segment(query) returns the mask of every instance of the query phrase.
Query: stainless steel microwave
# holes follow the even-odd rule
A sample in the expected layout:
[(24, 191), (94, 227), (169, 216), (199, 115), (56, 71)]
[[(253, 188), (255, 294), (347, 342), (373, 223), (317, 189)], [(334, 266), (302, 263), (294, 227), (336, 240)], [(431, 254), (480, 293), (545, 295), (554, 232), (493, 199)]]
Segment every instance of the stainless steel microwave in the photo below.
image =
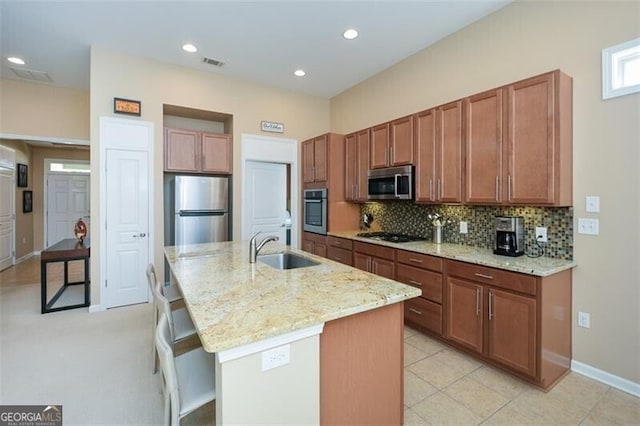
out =
[(308, 190), (304, 190), (303, 211), (303, 218), (304, 216), (303, 227), (304, 231), (309, 232), (326, 235), (327, 231), (327, 189), (310, 189)]
[(368, 175), (368, 200), (409, 200), (413, 199), (413, 166), (395, 167), (369, 170)]

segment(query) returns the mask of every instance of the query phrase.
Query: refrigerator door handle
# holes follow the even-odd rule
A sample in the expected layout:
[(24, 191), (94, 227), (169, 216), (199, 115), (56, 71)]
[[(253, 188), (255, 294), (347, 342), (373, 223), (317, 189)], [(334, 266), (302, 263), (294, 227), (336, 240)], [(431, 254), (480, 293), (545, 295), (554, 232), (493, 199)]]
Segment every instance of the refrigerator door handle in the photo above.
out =
[(178, 216), (188, 217), (193, 216), (222, 216), (228, 213), (224, 210), (181, 210), (177, 212)]

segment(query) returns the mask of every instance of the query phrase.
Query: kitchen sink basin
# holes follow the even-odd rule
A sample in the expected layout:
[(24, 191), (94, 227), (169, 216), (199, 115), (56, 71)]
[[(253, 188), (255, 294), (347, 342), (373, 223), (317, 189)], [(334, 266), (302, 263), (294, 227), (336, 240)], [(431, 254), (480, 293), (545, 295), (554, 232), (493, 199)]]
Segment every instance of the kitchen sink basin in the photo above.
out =
[(318, 265), (320, 263), (299, 255), (291, 253), (278, 253), (276, 254), (271, 254), (259, 255), (257, 258), (260, 262), (264, 263), (276, 269), (285, 270), (300, 268)]

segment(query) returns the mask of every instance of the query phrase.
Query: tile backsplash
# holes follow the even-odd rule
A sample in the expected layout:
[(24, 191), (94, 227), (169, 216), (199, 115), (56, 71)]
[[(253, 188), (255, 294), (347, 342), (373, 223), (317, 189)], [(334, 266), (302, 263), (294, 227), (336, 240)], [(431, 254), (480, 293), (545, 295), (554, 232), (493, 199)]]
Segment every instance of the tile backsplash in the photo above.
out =
[[(443, 242), (490, 248), (494, 248), (494, 216), (523, 216), (525, 226), (525, 253), (531, 255), (539, 255), (539, 249), (534, 240), (535, 226), (547, 226), (548, 242), (543, 244), (545, 257), (573, 260), (573, 207), (556, 208), (550, 207), (440, 205), (421, 205), (403, 201), (365, 203), (361, 205), (361, 214), (373, 214), (375, 224), (384, 231), (411, 234), (432, 239), (432, 228), (427, 214), (440, 214), (451, 221), (443, 229)], [(459, 233), (459, 221), (466, 221), (468, 225), (468, 234)]]

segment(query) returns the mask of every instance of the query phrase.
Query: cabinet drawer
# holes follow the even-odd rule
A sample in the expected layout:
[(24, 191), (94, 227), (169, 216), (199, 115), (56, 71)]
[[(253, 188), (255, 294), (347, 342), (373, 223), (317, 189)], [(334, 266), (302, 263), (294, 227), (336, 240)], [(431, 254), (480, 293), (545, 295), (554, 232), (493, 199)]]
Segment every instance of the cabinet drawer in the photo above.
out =
[(440, 335), (442, 334), (442, 308), (439, 304), (419, 298), (404, 301), (404, 307), (405, 321), (421, 326)]
[(471, 264), (454, 261), (447, 261), (447, 275), (456, 276), (469, 279), (473, 281), (482, 283), (497, 287), (532, 295), (536, 295), (536, 277), (524, 274)]
[(401, 264), (398, 264), (396, 271), (396, 280), (413, 286), (422, 290), (422, 294), (421, 297), (437, 303), (442, 303), (442, 274)]
[(393, 261), (394, 259), (394, 253), (395, 249), (388, 247), (354, 241), (353, 246), (354, 251), (376, 257)]
[(439, 272), (442, 272), (443, 268), (443, 259), (436, 257), (418, 253), (407, 251), (401, 250), (397, 250), (397, 259), (398, 263), (402, 263), (420, 268), (427, 269)]
[(353, 264), (353, 255), (351, 251), (346, 249), (330, 246), (327, 249), (327, 258), (347, 265), (352, 266)]
[(335, 247), (344, 249), (348, 250), (352, 250), (353, 242), (352, 240), (348, 239), (331, 236), (327, 236), (327, 244), (332, 247)]

